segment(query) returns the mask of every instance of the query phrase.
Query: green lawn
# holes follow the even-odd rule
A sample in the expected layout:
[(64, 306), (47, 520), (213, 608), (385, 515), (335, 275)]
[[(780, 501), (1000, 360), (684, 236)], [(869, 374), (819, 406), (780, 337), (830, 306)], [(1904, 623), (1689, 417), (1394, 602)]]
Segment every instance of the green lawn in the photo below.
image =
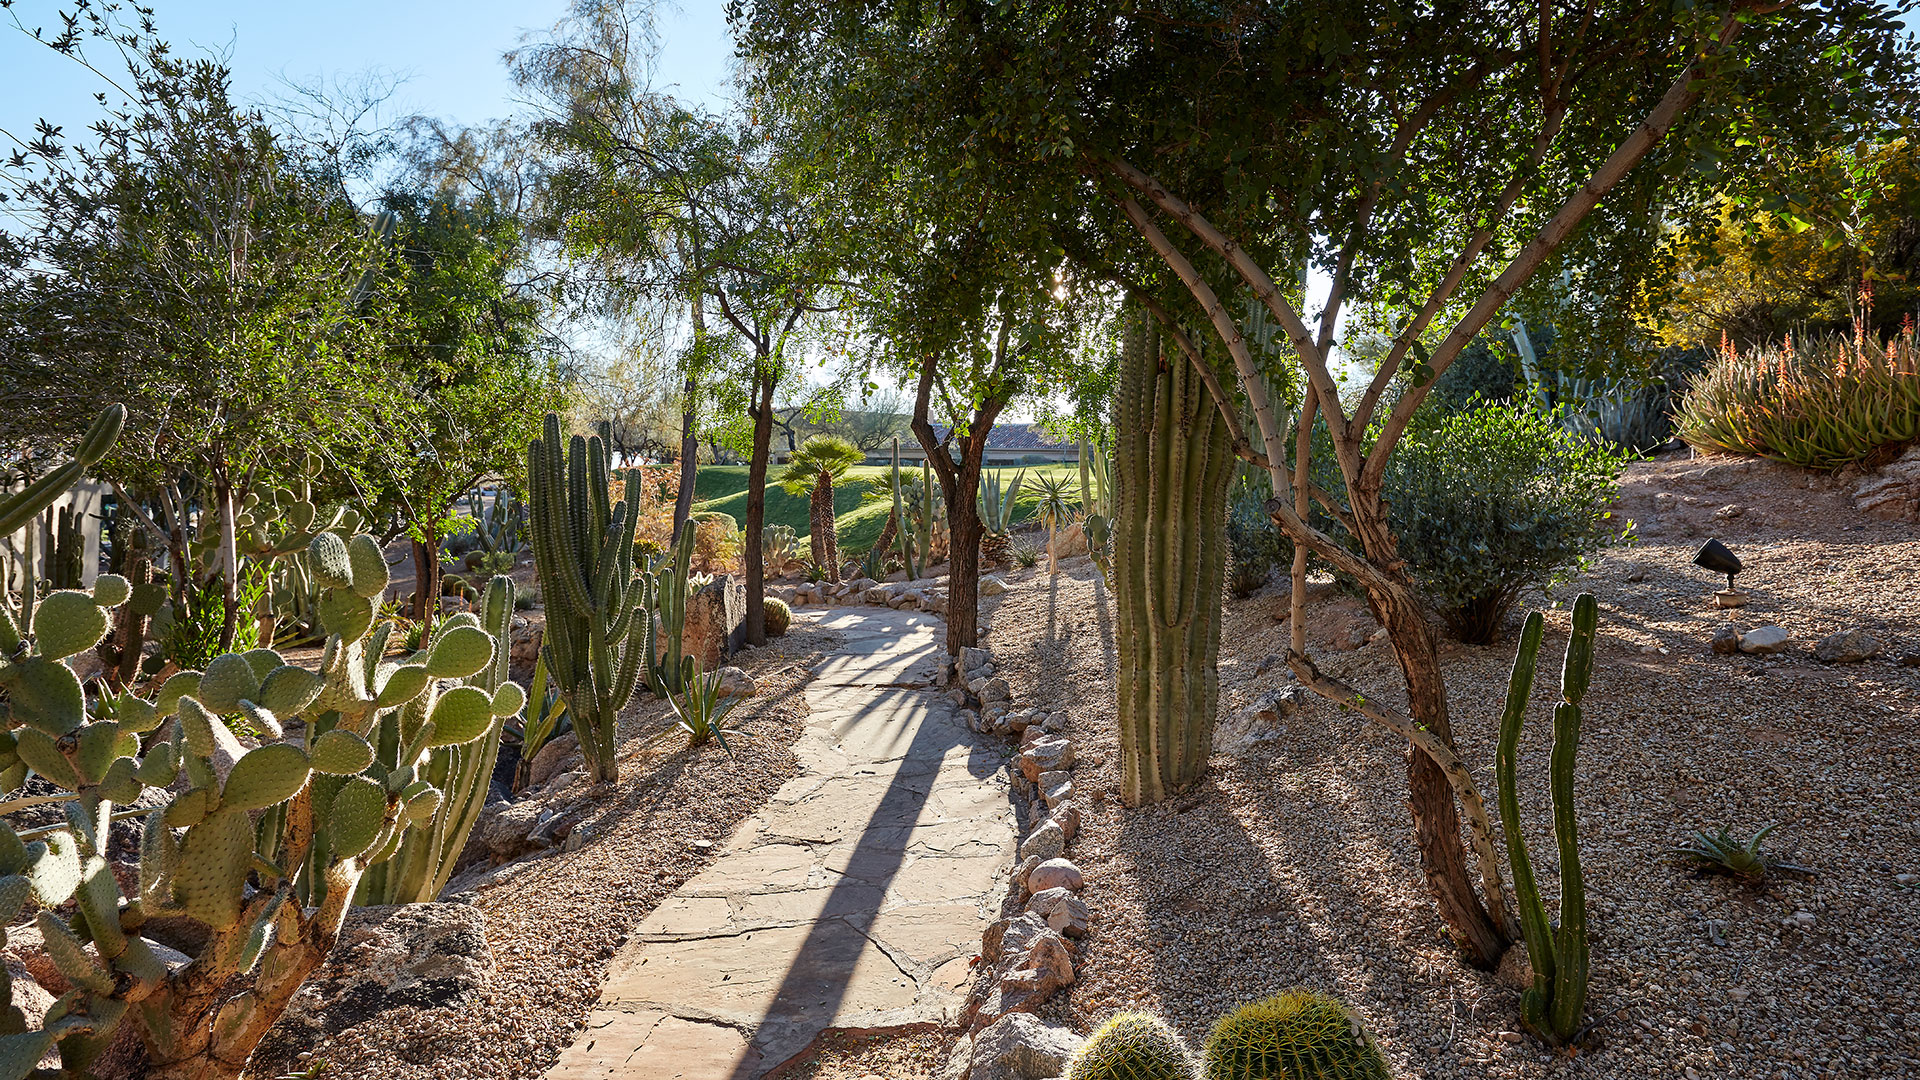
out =
[[(855, 466), (835, 487), (835, 508), (842, 554), (864, 553), (876, 541), (891, 508), (890, 502), (864, 503), (861, 498), (870, 478), (886, 478), (891, 469), (879, 466)], [(745, 522), (747, 466), (704, 465), (699, 468), (695, 485), (695, 511), (729, 513), (738, 523)], [(776, 484), (769, 484), (767, 495), (767, 522), (791, 526), (802, 540), (809, 534), (809, 497), (791, 494)], [(1030, 480), (1038, 474), (1049, 473), (1068, 478), (1077, 501), (1078, 468), (1073, 465), (989, 469), (1002, 475), (1004, 484), (1024, 470)], [(1029, 515), (1037, 499), (1025, 483), (1016, 502), (1015, 520)]]

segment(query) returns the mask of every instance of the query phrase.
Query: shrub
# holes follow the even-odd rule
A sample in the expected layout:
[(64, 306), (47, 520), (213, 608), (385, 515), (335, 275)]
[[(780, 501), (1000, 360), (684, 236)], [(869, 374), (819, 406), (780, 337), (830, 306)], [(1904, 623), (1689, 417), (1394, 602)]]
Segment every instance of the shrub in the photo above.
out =
[(1291, 545), (1264, 507), (1271, 488), (1265, 477), (1249, 476), (1236, 483), (1228, 510), (1227, 531), (1230, 559), (1227, 581), (1229, 589), (1235, 596), (1245, 597), (1265, 584), (1275, 564), (1291, 562)]
[(1870, 459), (1920, 438), (1920, 368), (1911, 326), (1881, 348), (1872, 347), (1859, 329), (1852, 340), (1829, 336), (1796, 345), (1790, 338), (1776, 347), (1751, 350), (1743, 354), (1724, 344), (1719, 359), (1693, 383), (1676, 413), (1680, 438), (1699, 449), (1758, 455), (1809, 468), (1832, 469)]
[(1560, 582), (1592, 552), (1626, 535), (1611, 513), (1615, 481), (1625, 461), (1617, 452), (1581, 441), (1548, 418), (1516, 405), (1486, 405), (1430, 422), (1423, 431), (1411, 432), (1397, 452), (1385, 483), (1400, 552), (1427, 599), (1460, 641), (1489, 644), (1523, 589)]
[(792, 615), (791, 609), (788, 604), (776, 597), (763, 597), (764, 624), (766, 633), (770, 636), (783, 636), (790, 627)]
[(1463, 411), (1483, 402), (1506, 401), (1513, 396), (1517, 383), (1515, 361), (1511, 356), (1484, 338), (1477, 338), (1468, 345), (1436, 380), (1428, 399), (1434, 406), (1448, 412)]

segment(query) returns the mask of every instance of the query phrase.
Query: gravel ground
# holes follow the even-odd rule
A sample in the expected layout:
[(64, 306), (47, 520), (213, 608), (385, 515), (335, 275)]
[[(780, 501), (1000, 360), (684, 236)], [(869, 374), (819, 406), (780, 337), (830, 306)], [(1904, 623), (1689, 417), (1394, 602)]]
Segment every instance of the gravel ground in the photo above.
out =
[(637, 738), (670, 723), (666, 704), (643, 696), (622, 718), (622, 780), (617, 795), (583, 823), (597, 839), (575, 852), (549, 856), (478, 899), (499, 969), (475, 1005), (387, 1012), (312, 1048), (312, 1061), (327, 1063), (326, 1076), (350, 1080), (450, 1078), (536, 1078), (545, 1072), (579, 1028), (598, 991), (608, 961), (630, 931), (666, 896), (710, 862), (725, 837), (797, 771), (791, 749), (808, 712), (803, 691), (819, 658), (838, 647), (839, 639), (798, 614), (788, 634), (734, 660), (759, 681), (759, 693), (729, 716), (731, 755), (714, 745), (690, 751), (675, 736), (643, 749)]
[[(1109, 794), (1083, 803), (1083, 830), (1068, 852), (1086, 872), (1094, 925), (1077, 957), (1078, 981), (1049, 1005), (1053, 1018), (1084, 1031), (1118, 1008), (1152, 1007), (1197, 1043), (1215, 1016), (1234, 1005), (1299, 983), (1339, 993), (1355, 1005), (1402, 1077), (1920, 1077), (1920, 824), (1919, 671), (1893, 659), (1920, 650), (1920, 538), (1912, 525), (1867, 520), (1852, 512), (1845, 485), (1773, 465), (1695, 459), (1684, 453), (1634, 465), (1622, 485), (1622, 512), (1639, 523), (1639, 544), (1610, 551), (1576, 584), (1601, 600), (1601, 637), (1576, 778), (1592, 941), (1592, 1046), (1558, 1057), (1518, 1034), (1517, 993), (1459, 961), (1422, 887), (1405, 801), (1404, 745), (1380, 728), (1317, 699), (1285, 720), (1283, 736), (1239, 758), (1216, 755), (1203, 790), (1168, 806), (1125, 812), (1116, 805), (1118, 751), (1113, 737), (1112, 602), (1083, 557), (1051, 583), (1037, 570), (1013, 571), (1011, 592), (990, 602), (993, 649), (1020, 702), (1069, 708), (1082, 756), (1076, 782)], [(1290, 681), (1283, 663), (1262, 663), (1285, 650), (1286, 587), (1227, 604), (1221, 665), (1223, 715)], [(1489, 797), (1496, 713), (1512, 656), (1512, 627), (1497, 646), (1442, 649), (1458, 741)], [(1373, 625), (1358, 602), (1316, 590), (1308, 641), (1323, 667), (1382, 700), (1402, 703), (1398, 668), (1386, 643), (1359, 645)], [(1727, 825), (1743, 836), (1778, 820), (1768, 849), (1819, 870), (1817, 879), (1783, 874), (1756, 888), (1677, 867), (1667, 853), (1695, 827)], [(1549, 633), (1520, 763), (1523, 812), (1549, 906), (1557, 889), (1546, 788), (1547, 712), (1568, 619), (1564, 609), (1548, 612)], [(1746, 561), (1751, 607), (1729, 612), (1711, 606), (1718, 580), (1688, 564), (1705, 536), (1718, 534)], [(1713, 656), (1708, 638), (1724, 623), (1744, 629), (1777, 622), (1799, 641), (1782, 657)], [(1871, 631), (1889, 652), (1859, 665), (1822, 665), (1807, 643), (1839, 629)]]
[(767, 1080), (922, 1080), (933, 1075), (949, 1040), (937, 1030), (911, 1032), (847, 1033), (826, 1036), (808, 1053), (769, 1076)]

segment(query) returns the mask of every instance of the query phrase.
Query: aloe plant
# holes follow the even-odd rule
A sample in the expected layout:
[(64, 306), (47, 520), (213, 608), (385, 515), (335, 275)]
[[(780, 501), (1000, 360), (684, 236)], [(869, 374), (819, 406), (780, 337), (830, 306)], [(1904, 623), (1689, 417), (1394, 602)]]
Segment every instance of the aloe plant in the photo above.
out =
[(1002, 487), (1002, 471), (983, 471), (977, 493), (977, 509), (984, 531), (981, 542), (981, 555), (984, 562), (997, 565), (1006, 564), (1010, 551), (1010, 534), (1016, 501), (1026, 476), (1024, 468)]

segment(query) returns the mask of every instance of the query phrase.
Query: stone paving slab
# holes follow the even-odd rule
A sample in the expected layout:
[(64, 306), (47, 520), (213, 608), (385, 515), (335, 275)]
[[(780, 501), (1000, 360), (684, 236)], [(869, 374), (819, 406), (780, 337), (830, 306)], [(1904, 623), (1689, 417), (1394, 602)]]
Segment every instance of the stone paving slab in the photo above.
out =
[(794, 748), (802, 771), (727, 839), (717, 860), (652, 912), (614, 959), (585, 1028), (547, 1076), (552, 1080), (624, 1077), (676, 1080), (755, 1080), (801, 1052), (825, 1028), (944, 1022), (957, 1014), (969, 977), (968, 963), (1000, 902), (1017, 842), (1003, 753), (976, 745), (949, 702), (929, 687), (944, 628), (935, 616), (872, 608), (827, 609), (819, 621), (846, 636), (846, 646), (823, 664), (807, 690), (810, 724)]

